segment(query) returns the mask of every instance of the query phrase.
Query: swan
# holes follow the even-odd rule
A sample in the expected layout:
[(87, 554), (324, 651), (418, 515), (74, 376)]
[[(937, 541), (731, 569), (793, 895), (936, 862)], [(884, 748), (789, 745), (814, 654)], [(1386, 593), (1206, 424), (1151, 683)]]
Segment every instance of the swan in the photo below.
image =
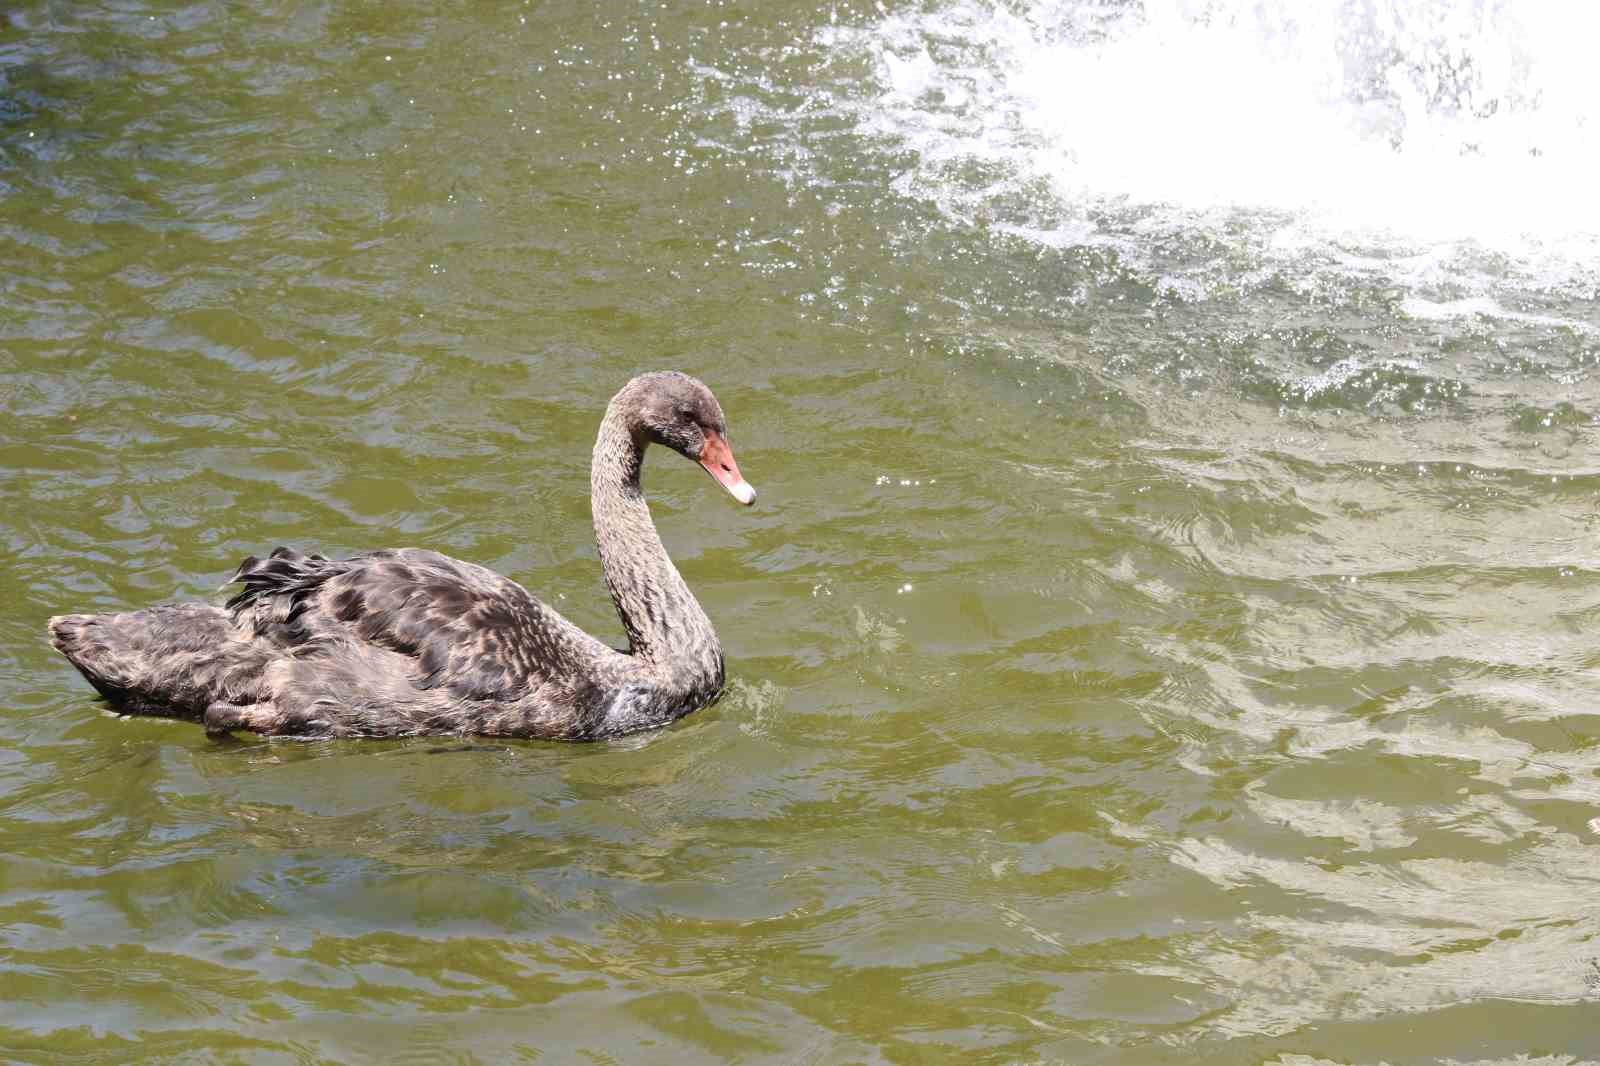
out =
[(377, 737), (447, 734), (587, 740), (617, 736), (663, 725), (715, 701), (724, 684), (724, 657), (713, 627), (666, 552), (652, 521), (639, 479), (645, 451), (654, 442), (696, 461), (741, 504), (752, 504), (756, 494), (734, 462), (722, 408), (703, 382), (677, 371), (636, 376), (610, 399), (590, 463), (593, 525), (604, 576), (628, 639), (627, 651), (612, 649), (506, 578), (477, 565), (418, 548), (377, 550), (337, 560), (280, 547), (264, 559), (246, 558), (229, 582), (244, 585), (224, 606), (184, 602), (125, 613), (56, 615), (47, 622), (53, 644), (114, 707), (124, 713), (199, 720), (213, 737), (235, 730), (301, 738)]

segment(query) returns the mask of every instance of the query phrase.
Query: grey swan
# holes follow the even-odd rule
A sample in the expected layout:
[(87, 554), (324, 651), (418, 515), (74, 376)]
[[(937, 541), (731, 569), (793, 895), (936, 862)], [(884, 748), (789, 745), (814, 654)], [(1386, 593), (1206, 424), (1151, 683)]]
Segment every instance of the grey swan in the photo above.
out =
[(713, 626), (670, 559), (654, 527), (639, 481), (645, 450), (655, 442), (698, 462), (743, 505), (756, 499), (731, 454), (722, 407), (704, 383), (678, 372), (657, 372), (632, 378), (609, 402), (594, 448), (590, 473), (593, 524), (604, 576), (629, 641), (626, 652), (609, 648), (510, 580), (482, 567), (416, 547), (374, 551), (339, 560), (278, 547), (267, 559), (246, 558), (230, 581), (245, 586), (222, 607), (198, 603), (164, 605), (128, 613), (56, 616), (47, 623), (54, 645), (115, 708), (125, 713), (197, 720), (214, 736), (237, 730), (303, 738), (380, 737), (443, 734), (583, 740), (611, 737), (665, 725), (715, 700), (724, 685), (724, 657)]

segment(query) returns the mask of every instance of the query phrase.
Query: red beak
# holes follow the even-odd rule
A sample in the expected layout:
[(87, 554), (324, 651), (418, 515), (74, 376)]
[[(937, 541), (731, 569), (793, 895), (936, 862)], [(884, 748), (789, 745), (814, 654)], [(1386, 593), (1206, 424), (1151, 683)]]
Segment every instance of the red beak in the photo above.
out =
[(700, 464), (741, 503), (747, 505), (752, 504), (757, 496), (754, 488), (742, 477), (729, 445), (721, 435), (713, 431), (706, 431), (705, 442), (699, 457)]

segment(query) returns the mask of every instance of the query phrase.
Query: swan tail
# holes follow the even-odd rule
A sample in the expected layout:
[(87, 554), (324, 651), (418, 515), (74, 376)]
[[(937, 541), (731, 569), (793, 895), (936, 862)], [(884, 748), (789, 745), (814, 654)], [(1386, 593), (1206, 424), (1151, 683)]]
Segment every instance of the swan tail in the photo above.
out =
[(106, 700), (125, 713), (202, 720), (213, 704), (248, 705), (262, 698), (268, 655), (242, 640), (225, 611), (205, 604), (177, 604), (118, 614), (74, 614), (50, 618), (48, 625), (52, 643)]

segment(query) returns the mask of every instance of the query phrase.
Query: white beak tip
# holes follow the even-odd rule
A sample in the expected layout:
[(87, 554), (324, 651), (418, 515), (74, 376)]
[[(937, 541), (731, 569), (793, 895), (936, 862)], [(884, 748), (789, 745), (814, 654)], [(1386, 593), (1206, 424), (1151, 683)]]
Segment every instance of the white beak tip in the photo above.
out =
[(732, 496), (742, 504), (749, 505), (755, 501), (757, 495), (755, 489), (746, 481), (742, 479), (735, 484), (728, 486), (728, 490)]

